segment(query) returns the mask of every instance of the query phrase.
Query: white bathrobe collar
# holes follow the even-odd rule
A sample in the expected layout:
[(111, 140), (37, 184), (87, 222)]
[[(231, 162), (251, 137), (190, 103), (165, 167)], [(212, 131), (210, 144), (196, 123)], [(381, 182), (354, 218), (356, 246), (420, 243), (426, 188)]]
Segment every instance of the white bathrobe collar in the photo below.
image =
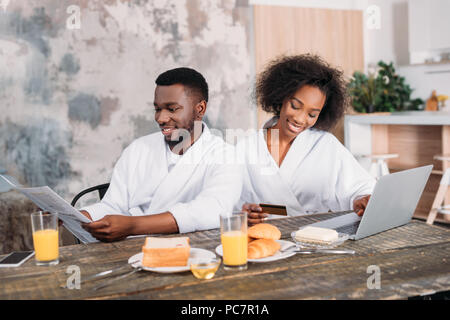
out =
[[(273, 182), (276, 186), (279, 193), (283, 195), (284, 204), (291, 208), (295, 208), (296, 212), (303, 212), (302, 205), (292, 191), (291, 187), (292, 181), (292, 174), (311, 150), (316, 140), (312, 138), (310, 129), (305, 130), (297, 136), (293, 142), (280, 167), (279, 167), (268, 150), (265, 137), (265, 133), (268, 128), (273, 127), (278, 122), (279, 118), (276, 116), (266, 122), (263, 127), (263, 130), (259, 130), (258, 139), (259, 147), (271, 161), (270, 162), (273, 170), (276, 174)], [(276, 178), (277, 174), (281, 179)]]
[[(311, 139), (314, 133), (311, 129), (307, 129), (302, 132), (295, 138), (284, 159), (279, 169), (280, 173), (282, 176), (285, 182), (289, 183), (291, 179), (291, 172), (297, 168), (307, 155), (312, 149), (314, 145), (317, 141), (317, 139)], [(267, 129), (273, 127), (278, 122), (279, 118), (278, 116), (274, 116), (264, 124), (263, 129)], [(260, 137), (262, 136), (264, 142), (265, 148), (269, 156), (273, 159), (268, 149), (264, 134), (265, 130), (260, 130)], [(274, 159), (273, 164), (278, 167), (278, 166)]]
[[(191, 176), (194, 174), (197, 167), (202, 160), (215, 145), (216, 141), (210, 131), (206, 124), (202, 122), (203, 126), (203, 130), (201, 135), (186, 151), (167, 175), (163, 179), (159, 185), (154, 197), (159, 201), (152, 201), (148, 210), (149, 212), (158, 212), (162, 207), (166, 207), (168, 202), (169, 203), (173, 202), (173, 194), (176, 194), (175, 190), (181, 191), (186, 185), (182, 183), (175, 183), (178, 181), (189, 181)], [(165, 143), (164, 136), (162, 142)]]

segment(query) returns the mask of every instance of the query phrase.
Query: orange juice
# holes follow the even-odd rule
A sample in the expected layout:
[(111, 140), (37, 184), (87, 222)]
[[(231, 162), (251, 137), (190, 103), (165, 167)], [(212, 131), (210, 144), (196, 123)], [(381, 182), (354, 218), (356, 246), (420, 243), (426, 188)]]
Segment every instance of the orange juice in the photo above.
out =
[(225, 265), (234, 266), (245, 265), (247, 262), (247, 245), (248, 241), (247, 234), (241, 231), (226, 231), (221, 236), (221, 240), (223, 252), (223, 261)]
[(38, 230), (33, 233), (33, 240), (36, 260), (41, 261), (50, 261), (58, 259), (59, 255), (58, 230), (52, 229), (45, 229), (43, 230)]

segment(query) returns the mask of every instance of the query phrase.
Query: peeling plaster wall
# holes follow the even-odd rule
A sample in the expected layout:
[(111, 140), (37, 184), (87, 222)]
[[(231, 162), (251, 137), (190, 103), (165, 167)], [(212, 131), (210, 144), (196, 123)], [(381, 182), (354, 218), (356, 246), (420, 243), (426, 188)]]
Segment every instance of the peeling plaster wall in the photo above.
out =
[[(158, 74), (168, 69), (181, 66), (192, 66), (204, 75), (210, 87), (210, 100), (205, 121), (212, 127), (222, 130), (226, 128), (254, 128), (256, 124), (256, 111), (250, 99), (253, 80), (251, 42), (250, 37), (252, 21), (251, 8), (233, 0), (133, 0), (89, 0), (70, 1), (60, 0), (12, 0), (0, 14), (0, 165), (26, 185), (31, 186), (49, 185), (69, 201), (78, 191), (90, 186), (109, 181), (113, 167), (123, 149), (135, 138), (158, 130), (154, 117), (153, 107), (154, 81)], [(71, 15), (66, 9), (72, 4), (80, 7), (80, 29), (68, 29), (66, 24)]]

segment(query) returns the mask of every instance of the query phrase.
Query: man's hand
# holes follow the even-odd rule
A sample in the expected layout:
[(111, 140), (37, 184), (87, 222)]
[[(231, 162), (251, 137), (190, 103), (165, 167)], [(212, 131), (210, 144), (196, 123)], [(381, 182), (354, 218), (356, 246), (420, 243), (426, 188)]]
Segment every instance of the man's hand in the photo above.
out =
[(93, 220), (88, 212), (84, 210), (82, 210), (79, 212), (88, 218), (88, 219), (92, 221)]
[[(83, 210), (79, 212), (88, 218), (88, 219), (92, 221), (92, 219), (90, 215), (87, 211)], [(60, 227), (62, 226), (64, 222), (60, 219), (58, 219), (58, 226)]]
[[(90, 220), (92, 221), (92, 219), (90, 215), (87, 211), (83, 210), (82, 211), (78, 211), (85, 216)], [(58, 226), (60, 227), (62, 226), (64, 222), (60, 219), (58, 219)]]
[(261, 223), (264, 222), (269, 215), (266, 213), (262, 212), (262, 208), (257, 204), (247, 203), (245, 203), (242, 208), (242, 211), (246, 212), (247, 214), (248, 225), (251, 226), (255, 224)]
[(134, 227), (134, 223), (133, 217), (121, 215), (106, 215), (105, 217), (97, 221), (89, 223), (82, 223), (82, 227), (90, 233), (99, 241), (108, 242), (116, 241), (124, 239), (131, 234)]
[(366, 196), (357, 197), (353, 202), (353, 207), (358, 216), (363, 216), (365, 210), (368, 202), (371, 196), (372, 195), (364, 195)]

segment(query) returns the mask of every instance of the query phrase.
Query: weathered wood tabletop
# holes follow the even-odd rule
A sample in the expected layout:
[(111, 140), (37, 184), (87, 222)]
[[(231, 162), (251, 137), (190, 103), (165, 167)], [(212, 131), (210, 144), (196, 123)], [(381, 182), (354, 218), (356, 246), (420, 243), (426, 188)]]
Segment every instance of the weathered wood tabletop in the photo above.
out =
[[(190, 271), (171, 274), (165, 274), (141, 271), (97, 291), (92, 289), (110, 278), (82, 283), (80, 289), (64, 289), (59, 286), (66, 283), (72, 273), (66, 273), (69, 266), (75, 265), (80, 268), (81, 278), (125, 264), (129, 257), (140, 252), (145, 238), (136, 238), (114, 243), (98, 243), (60, 247), (60, 265), (49, 267), (35, 266), (33, 257), (18, 268), (0, 268), (0, 299), (192, 299), (259, 299), (273, 300), (280, 299), (398, 299), (450, 290), (450, 230), (439, 226), (431, 226), (419, 221), (414, 220), (408, 224), (358, 241), (347, 241), (340, 247), (355, 250), (356, 255), (297, 254), (285, 259), (264, 263), (249, 263), (248, 270), (239, 272), (224, 271), (222, 265), (212, 280), (201, 280), (194, 278)], [(335, 216), (335, 214), (328, 214), (269, 220), (282, 231), (282, 239), (291, 240), (290, 233), (306, 224)], [(220, 242), (218, 229), (187, 234), (193, 247), (208, 249), (213, 252)], [(380, 271), (380, 288), (368, 288), (368, 278), (374, 275), (370, 266), (377, 266)], [(122, 271), (131, 271), (131, 267)]]

